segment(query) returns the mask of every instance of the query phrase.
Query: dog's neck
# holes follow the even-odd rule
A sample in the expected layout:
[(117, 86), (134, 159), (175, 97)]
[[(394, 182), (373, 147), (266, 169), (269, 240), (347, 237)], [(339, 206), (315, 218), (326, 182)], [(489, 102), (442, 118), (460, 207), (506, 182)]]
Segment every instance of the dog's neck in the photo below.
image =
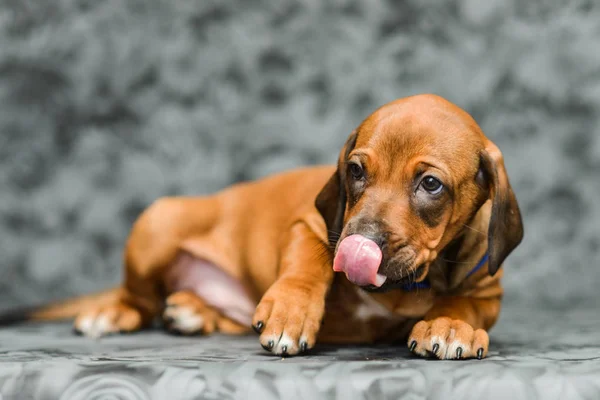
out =
[(455, 237), (440, 254), (436, 260), (430, 266), (428, 276), (431, 287), (438, 291), (447, 292), (460, 286), (464, 280), (478, 271), (485, 266), (488, 259), (488, 240), (486, 232), (488, 231), (491, 204), (486, 202), (465, 226), (460, 234)]
[[(449, 290), (456, 286), (452, 286), (452, 273), (451, 268), (453, 268), (452, 264), (457, 264), (462, 262), (458, 261), (448, 261), (449, 259), (444, 258), (441, 262), (447, 266), (441, 269), (445, 276), (445, 285)], [(428, 274), (425, 280), (420, 282), (416, 282), (408, 283), (402, 286), (401, 289), (408, 292), (415, 290), (424, 289), (428, 289), (433, 288)], [(474, 266), (471, 270), (467, 272), (465, 278), (469, 277), (481, 269), (487, 262), (490, 254), (486, 251), (479, 261)]]

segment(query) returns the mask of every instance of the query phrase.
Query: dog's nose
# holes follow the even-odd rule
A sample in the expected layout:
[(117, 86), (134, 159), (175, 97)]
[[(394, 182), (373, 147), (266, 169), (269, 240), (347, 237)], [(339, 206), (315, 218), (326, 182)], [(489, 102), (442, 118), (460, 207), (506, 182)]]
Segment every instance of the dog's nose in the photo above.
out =
[(381, 222), (376, 221), (371, 218), (361, 218), (357, 220), (351, 221), (348, 225), (348, 236), (352, 234), (357, 234), (362, 236), (374, 242), (382, 249), (388, 244), (387, 234)]
[(371, 240), (377, 244), (381, 249), (387, 244), (387, 240), (384, 234), (372, 234), (366, 233), (368, 234), (362, 234), (362, 236), (366, 237), (366, 238)]

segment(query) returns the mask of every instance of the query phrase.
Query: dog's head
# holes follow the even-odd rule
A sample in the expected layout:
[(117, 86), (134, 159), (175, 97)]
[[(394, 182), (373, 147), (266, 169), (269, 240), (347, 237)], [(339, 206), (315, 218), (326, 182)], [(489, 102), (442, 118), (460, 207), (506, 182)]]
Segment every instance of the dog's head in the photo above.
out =
[(500, 151), (483, 133), (475, 121), (464, 111), (442, 98), (432, 95), (419, 95), (392, 102), (375, 111), (351, 134), (340, 153), (337, 170), (319, 194), (315, 204), (327, 224), (330, 245), (334, 252), (334, 270), (345, 272), (350, 281), (366, 289), (383, 290), (395, 287), (410, 279), (419, 282), (426, 278), (430, 265), (466, 227), (486, 202), (491, 202), (491, 215), (488, 222), (488, 271), (493, 276), (504, 260), (523, 239), (523, 227), (518, 204), (509, 182)]

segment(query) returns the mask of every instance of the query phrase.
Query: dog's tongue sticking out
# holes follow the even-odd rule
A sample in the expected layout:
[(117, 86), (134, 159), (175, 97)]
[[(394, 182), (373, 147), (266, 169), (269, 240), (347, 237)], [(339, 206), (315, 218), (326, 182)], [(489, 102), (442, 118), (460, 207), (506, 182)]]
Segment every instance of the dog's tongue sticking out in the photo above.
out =
[(333, 264), (334, 271), (339, 272), (344, 272), (350, 281), (360, 286), (372, 285), (379, 287), (385, 282), (386, 277), (377, 273), (382, 259), (382, 254), (381, 250), (377, 244), (371, 240), (361, 235), (355, 234), (343, 239), (338, 248)]

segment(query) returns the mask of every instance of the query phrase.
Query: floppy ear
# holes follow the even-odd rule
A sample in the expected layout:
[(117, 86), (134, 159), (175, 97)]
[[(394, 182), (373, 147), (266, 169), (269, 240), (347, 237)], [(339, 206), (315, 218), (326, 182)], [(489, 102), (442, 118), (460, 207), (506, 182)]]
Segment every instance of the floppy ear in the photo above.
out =
[(355, 130), (348, 138), (339, 155), (337, 170), (332, 176), (317, 196), (315, 201), (315, 205), (325, 222), (328, 232), (328, 238), (330, 246), (334, 247), (336, 244), (343, 227), (343, 223), (347, 197), (345, 185), (346, 177), (346, 169), (345, 162), (349, 154), (355, 146), (357, 134)]
[(524, 232), (522, 220), (516, 197), (510, 185), (504, 164), (502, 154), (496, 145), (488, 141), (481, 155), (481, 167), (487, 179), (489, 188), (489, 196), (492, 201), (492, 206), (488, 234), (488, 252), (489, 256), (488, 265), (489, 274), (493, 276), (498, 270), (503, 262), (522, 240)]

